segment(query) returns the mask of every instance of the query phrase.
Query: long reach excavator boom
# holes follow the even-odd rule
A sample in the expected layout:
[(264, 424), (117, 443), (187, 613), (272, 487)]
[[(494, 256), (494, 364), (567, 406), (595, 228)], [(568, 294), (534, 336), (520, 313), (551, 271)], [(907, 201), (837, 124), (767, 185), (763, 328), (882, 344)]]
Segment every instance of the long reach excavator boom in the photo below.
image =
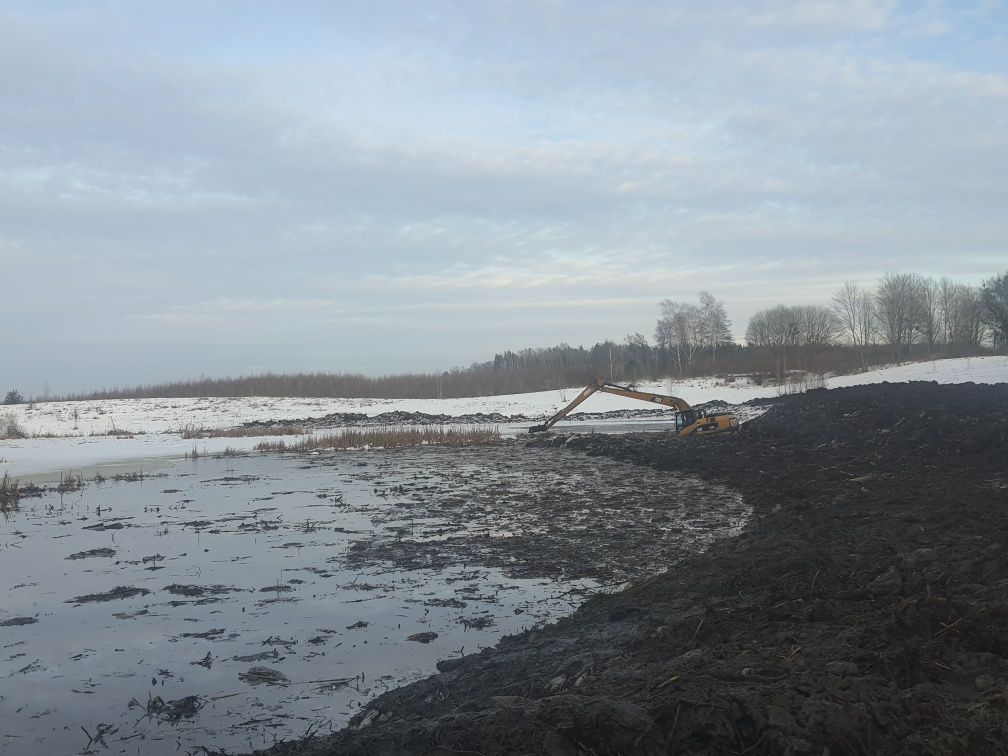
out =
[(544, 424), (531, 427), (529, 433), (546, 432), (556, 423), (596, 392), (602, 392), (667, 406), (676, 410), (676, 431), (678, 435), (707, 434), (735, 429), (738, 424), (736, 417), (730, 413), (706, 414), (693, 409), (688, 403), (678, 397), (642, 391), (597, 379), (583, 390), (575, 399), (549, 419)]

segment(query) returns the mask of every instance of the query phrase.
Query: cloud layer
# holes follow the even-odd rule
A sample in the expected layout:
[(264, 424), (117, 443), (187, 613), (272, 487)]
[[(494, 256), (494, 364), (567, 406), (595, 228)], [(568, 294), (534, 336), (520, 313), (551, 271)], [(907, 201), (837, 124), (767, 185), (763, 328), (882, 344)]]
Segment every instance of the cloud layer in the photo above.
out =
[(258, 368), (393, 371), (439, 368), (488, 357), (498, 349), (650, 332), (661, 297), (692, 297), (702, 287), (725, 299), (739, 333), (752, 310), (779, 302), (822, 301), (845, 277), (869, 282), (883, 270), (905, 268), (974, 281), (1006, 267), (1008, 172), (1008, 14), (1001, 3), (905, 5), (889, 2), (644, 3), (598, 4), (557, 2), (379, 3), (336, 11), (328, 4), (183, 3), (141, 10), (130, 4), (16, 4), (0, 14), (0, 261), (5, 288), (0, 311), (16, 327), (4, 350), (0, 379), (31, 391), (62, 391), (207, 373), (234, 374)]

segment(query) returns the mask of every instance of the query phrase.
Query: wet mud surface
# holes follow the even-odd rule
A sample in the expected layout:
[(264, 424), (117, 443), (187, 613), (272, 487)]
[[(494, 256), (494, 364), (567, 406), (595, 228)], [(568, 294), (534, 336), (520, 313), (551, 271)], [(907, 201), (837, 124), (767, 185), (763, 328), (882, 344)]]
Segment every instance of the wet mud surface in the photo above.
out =
[(739, 493), (724, 485), (561, 449), (543, 451), (511, 443), (493, 447), (356, 452), (303, 456), (262, 455), (180, 462), (152, 477), (84, 482), (70, 490), (45, 489), (0, 521), (0, 577), (6, 596), (0, 614), (0, 752), (23, 754), (74, 753), (236, 753), (336, 731), (378, 694), (429, 676), (441, 664), (466, 657), (510, 634), (545, 625), (569, 613), (586, 598), (694, 556), (718, 537), (737, 533), (750, 512)]
[(914, 383), (820, 391), (776, 400), (771, 411), (732, 434), (695, 442), (660, 435), (559, 437), (536, 442), (541, 455), (579, 451), (600, 460), (628, 461), (652, 469), (697, 475), (738, 487), (754, 512), (743, 532), (618, 593), (591, 597), (569, 619), (516, 634), (475, 655), (439, 662), (441, 673), (378, 697), (333, 736), (282, 744), (274, 754), (861, 754), (1002, 754), (1008, 752), (1008, 387)]
[(728, 487), (683, 475), (603, 460), (589, 460), (581, 454), (560, 450), (546, 454), (513, 446), (441, 457), (438, 464), (388, 487), (376, 487), (374, 493), (389, 503), (384, 537), (357, 540), (348, 550), (348, 564), (356, 568), (373, 568), (387, 563), (406, 570), (468, 564), (497, 568), (508, 578), (550, 578), (610, 586), (667, 569), (670, 565), (707, 547), (715, 538), (738, 532), (749, 512), (740, 495)]

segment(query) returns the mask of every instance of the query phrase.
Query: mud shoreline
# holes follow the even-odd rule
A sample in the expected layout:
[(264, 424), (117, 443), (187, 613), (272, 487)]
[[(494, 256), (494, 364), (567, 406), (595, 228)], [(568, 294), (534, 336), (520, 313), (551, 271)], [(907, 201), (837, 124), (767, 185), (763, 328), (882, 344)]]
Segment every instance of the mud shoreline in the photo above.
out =
[(755, 514), (742, 534), (618, 594), (597, 596), (557, 624), (505, 638), (494, 649), (440, 663), (441, 674), (379, 696), (336, 735), (280, 744), (272, 754), (434, 754), (457, 753), (640, 754), (1007, 753), (1008, 736), (1008, 387), (911, 383), (821, 391), (775, 400), (773, 409), (735, 434), (692, 444), (665, 434), (555, 437), (530, 443), (550, 445), (703, 477), (739, 488)]

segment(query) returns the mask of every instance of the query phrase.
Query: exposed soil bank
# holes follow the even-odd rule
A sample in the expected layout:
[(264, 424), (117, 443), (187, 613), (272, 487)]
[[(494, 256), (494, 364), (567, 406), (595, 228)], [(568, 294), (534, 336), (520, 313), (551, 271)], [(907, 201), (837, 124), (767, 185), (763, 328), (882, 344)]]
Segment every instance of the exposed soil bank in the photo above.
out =
[[(519, 414), (506, 415), (498, 412), (455, 415), (412, 412), (396, 410), (373, 415), (355, 412), (344, 412), (332, 413), (319, 417), (290, 418), (250, 421), (240, 427), (251, 429), (297, 426), (312, 430), (351, 427), (386, 426), (471, 425), (532, 424), (541, 422), (542, 416)], [(672, 418), (673, 414), (668, 408), (648, 408), (603, 411), (599, 412), (581, 411), (571, 414), (567, 419), (571, 421), (589, 421), (627, 419), (653, 419)], [(719, 400), (696, 405), (697, 409), (707, 411), (722, 410), (733, 406)]]
[(642, 754), (1007, 753), (1008, 742), (1008, 387), (914, 383), (822, 391), (777, 400), (773, 409), (733, 435), (688, 442), (665, 435), (587, 436), (539, 441), (720, 480), (742, 489), (757, 515), (743, 534), (622, 593), (591, 599), (566, 621), (502, 640), (497, 648), (439, 665), (442, 674), (380, 696), (335, 736), (280, 745), (275, 754), (434, 754), (457, 753)]

